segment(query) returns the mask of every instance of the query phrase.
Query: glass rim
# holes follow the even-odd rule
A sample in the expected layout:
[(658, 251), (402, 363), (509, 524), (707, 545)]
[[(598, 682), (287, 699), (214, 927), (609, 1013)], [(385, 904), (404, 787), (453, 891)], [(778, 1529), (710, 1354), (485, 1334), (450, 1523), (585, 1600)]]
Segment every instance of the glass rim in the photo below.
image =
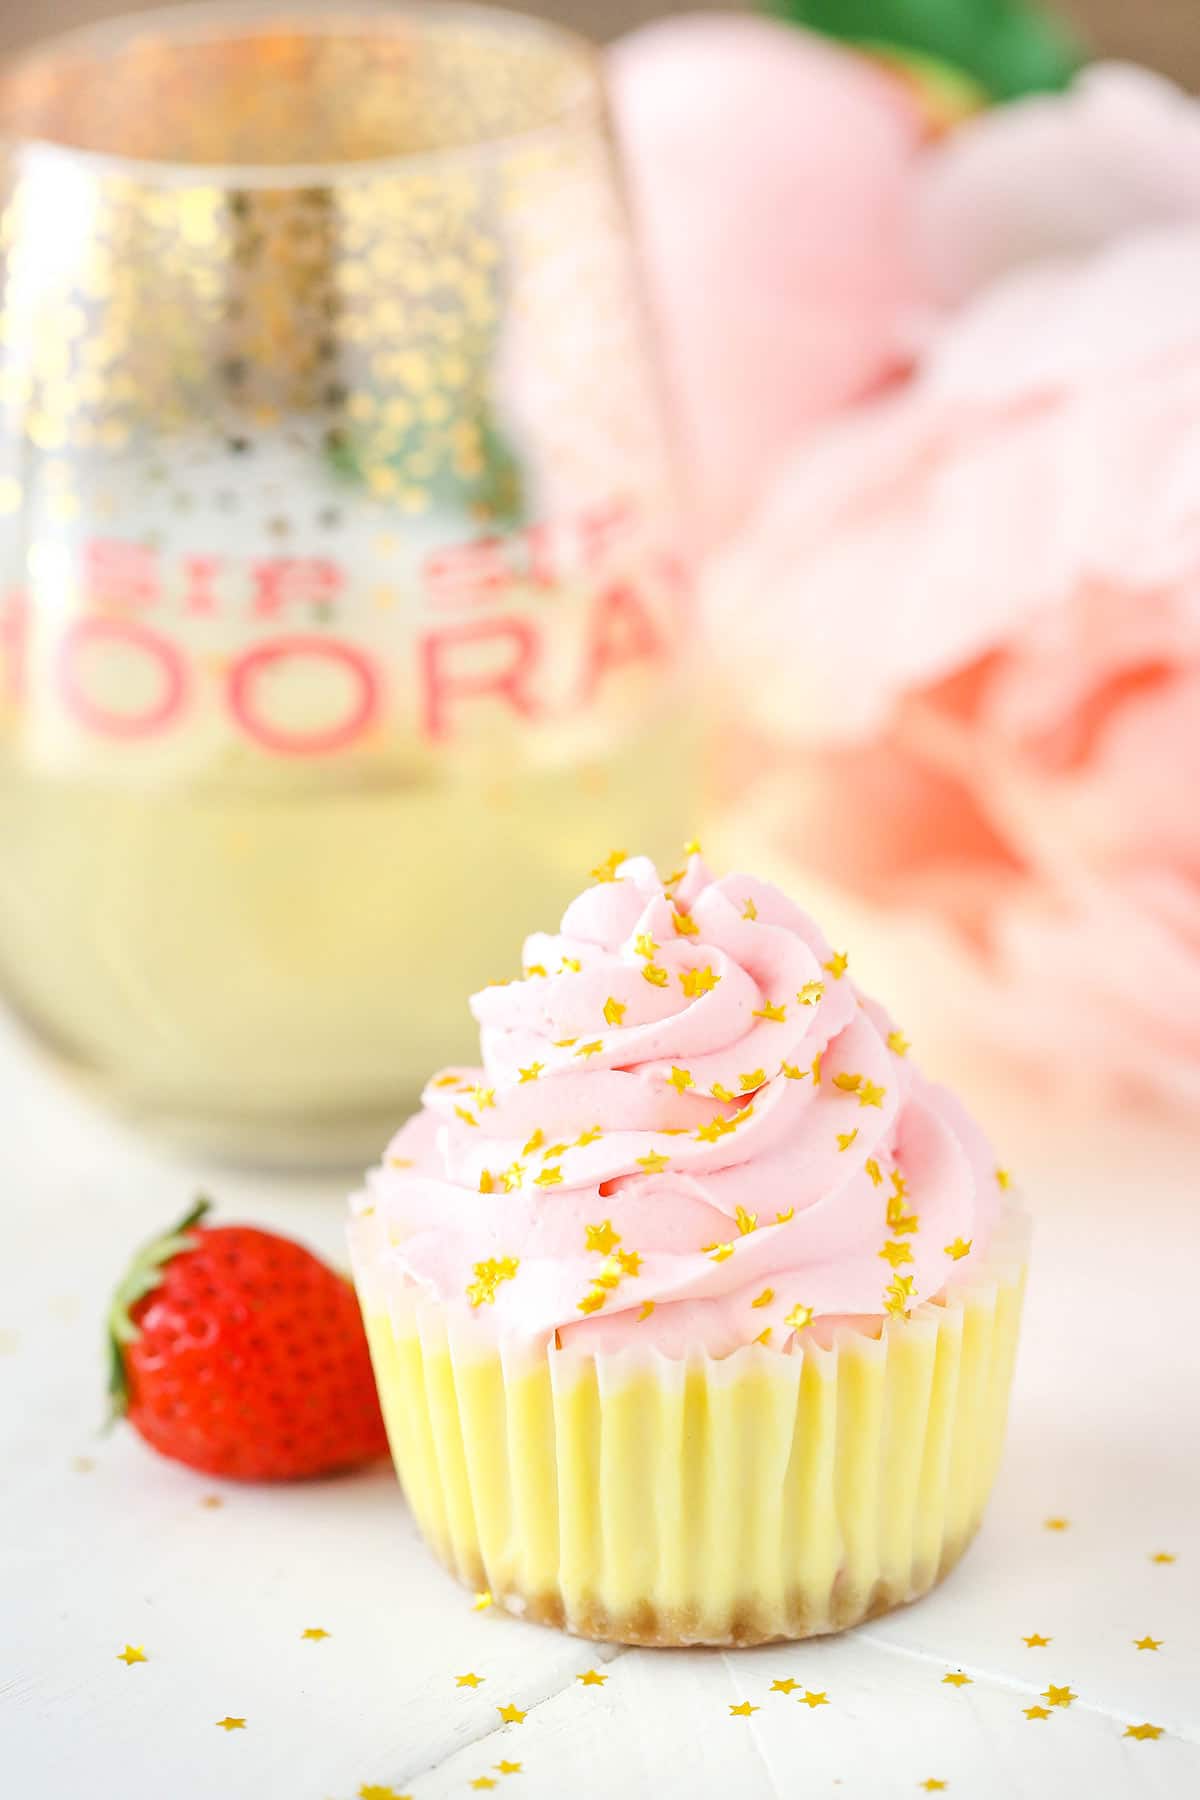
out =
[[(229, 0), (215, 6), (202, 0), (117, 15), (42, 38), (0, 62), (0, 149), (7, 153), (52, 155), (84, 169), (128, 177), (148, 187), (326, 188), (504, 157), (552, 140), (574, 121), (604, 114), (604, 92), (600, 46), (585, 35), (534, 14), (470, 0), (402, 0), (397, 4), (345, 4), (343, 0)], [(110, 47), (117, 53), (157, 27), (170, 35), (173, 45), (233, 42), (271, 24), (291, 23), (314, 36), (338, 36), (354, 29), (390, 37), (407, 20), (473, 26), (498, 38), (524, 37), (559, 47), (575, 73), (570, 89), (543, 121), (511, 132), (379, 157), (287, 163), (192, 162), (166, 158), (129, 156), (70, 143), (54, 136), (11, 129), (4, 115), (4, 91), (13, 77), (65, 53)]]

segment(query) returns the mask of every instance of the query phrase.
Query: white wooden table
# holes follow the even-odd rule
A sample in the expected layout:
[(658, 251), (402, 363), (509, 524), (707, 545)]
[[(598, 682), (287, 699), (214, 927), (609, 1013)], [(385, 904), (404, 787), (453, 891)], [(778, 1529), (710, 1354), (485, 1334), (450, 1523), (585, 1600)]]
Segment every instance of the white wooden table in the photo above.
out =
[[(79, 1103), (0, 1027), (0, 1417), (4, 1462), (0, 1579), (0, 1792), (17, 1800), (378, 1800), (467, 1796), (492, 1782), (510, 1800), (828, 1796), (874, 1800), (946, 1790), (955, 1800), (1200, 1795), (1200, 1200), (1200, 1142), (1152, 1121), (1052, 1122), (997, 1098), (988, 1120), (1040, 1218), (1007, 1463), (983, 1535), (950, 1582), (918, 1606), (840, 1639), (733, 1653), (629, 1651), (591, 1645), (482, 1610), (424, 1555), (389, 1471), (287, 1489), (223, 1488), (155, 1458), (126, 1429), (102, 1439), (101, 1322), (109, 1289), (130, 1247), (170, 1221), (201, 1181), (218, 1195), (224, 1214), (278, 1226), (340, 1256), (341, 1198), (334, 1183), (301, 1187), (174, 1164)], [(1065, 1707), (1042, 1698), (1052, 1686), (1076, 1696)], [(120, 1660), (126, 1644), (144, 1650), (145, 1662)]]

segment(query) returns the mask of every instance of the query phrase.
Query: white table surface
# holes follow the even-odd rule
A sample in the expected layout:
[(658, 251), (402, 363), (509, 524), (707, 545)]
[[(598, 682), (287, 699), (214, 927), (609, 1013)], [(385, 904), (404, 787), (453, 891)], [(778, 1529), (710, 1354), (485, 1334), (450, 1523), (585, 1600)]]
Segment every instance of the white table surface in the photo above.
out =
[[(156, 1458), (126, 1428), (102, 1439), (101, 1323), (109, 1290), (131, 1247), (172, 1220), (201, 1181), (219, 1197), (224, 1215), (278, 1226), (340, 1256), (340, 1185), (237, 1176), (174, 1163), (80, 1103), (0, 1026), (0, 1427), (4, 1469), (0, 1575), (0, 1792), (14, 1800), (438, 1800), (495, 1788), (511, 1800), (835, 1797), (880, 1800), (944, 1790), (956, 1800), (1200, 1795), (1200, 1181), (1200, 1141), (1162, 1123), (1113, 1115), (1084, 1127), (996, 1097), (987, 1120), (1038, 1213), (1036, 1257), (1005, 1465), (983, 1534), (950, 1582), (917, 1606), (841, 1638), (734, 1653), (633, 1651), (593, 1645), (481, 1610), (424, 1554), (389, 1471), (278, 1490), (219, 1485)], [(1042, 1720), (1024, 1715), (1051, 1683), (1077, 1696)], [(1143, 1722), (1163, 1728), (1157, 1739), (1124, 1735)], [(145, 1663), (118, 1660), (125, 1644), (143, 1647)], [(524, 1721), (502, 1725), (499, 1706), (522, 1709)]]

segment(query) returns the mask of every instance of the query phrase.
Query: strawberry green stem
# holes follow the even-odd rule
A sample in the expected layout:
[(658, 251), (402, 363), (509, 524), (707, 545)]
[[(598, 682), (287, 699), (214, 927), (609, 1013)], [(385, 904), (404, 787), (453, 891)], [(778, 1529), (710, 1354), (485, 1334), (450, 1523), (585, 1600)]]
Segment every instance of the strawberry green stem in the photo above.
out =
[(109, 1365), (108, 1391), (110, 1403), (109, 1426), (126, 1413), (129, 1397), (123, 1350), (140, 1335), (131, 1315), (134, 1305), (158, 1286), (163, 1268), (175, 1256), (193, 1246), (192, 1231), (211, 1209), (211, 1201), (199, 1195), (187, 1213), (171, 1231), (152, 1240), (139, 1249), (115, 1290), (107, 1317), (107, 1341)]

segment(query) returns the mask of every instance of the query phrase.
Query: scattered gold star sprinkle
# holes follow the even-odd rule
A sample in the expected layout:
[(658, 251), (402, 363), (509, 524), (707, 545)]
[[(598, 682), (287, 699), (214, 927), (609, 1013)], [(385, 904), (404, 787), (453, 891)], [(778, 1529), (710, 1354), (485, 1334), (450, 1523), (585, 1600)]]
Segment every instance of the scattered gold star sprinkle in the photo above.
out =
[(610, 995), (606, 1000), (603, 1010), (603, 1015), (606, 1023), (611, 1026), (621, 1026), (627, 1006)]
[(647, 962), (643, 967), (642, 974), (644, 979), (650, 984), (660, 988), (665, 988), (668, 984), (669, 978), (667, 970), (659, 965)]
[(759, 1309), (771, 1304), (775, 1296), (774, 1289), (770, 1287), (766, 1287), (751, 1303), (751, 1307), (755, 1309)]
[(973, 1240), (965, 1240), (959, 1235), (951, 1243), (944, 1246), (944, 1253), (954, 1261), (963, 1260), (971, 1251)]
[(838, 1151), (843, 1152), (849, 1149), (857, 1138), (859, 1128), (855, 1128), (849, 1132), (837, 1134)]
[(1051, 1683), (1041, 1696), (1053, 1707), (1069, 1707), (1077, 1697), (1072, 1691), (1068, 1685), (1056, 1686)]
[(971, 1684), (972, 1678), (960, 1671), (948, 1673), (943, 1677), (943, 1683), (959, 1687)]
[(610, 1220), (606, 1219), (599, 1224), (585, 1224), (585, 1249), (608, 1256), (621, 1241), (620, 1234), (614, 1231)]
[(1053, 1531), (1066, 1531), (1069, 1527), (1069, 1522), (1066, 1518), (1060, 1517), (1049, 1517), (1044, 1522), (1045, 1529)]
[(603, 1265), (598, 1275), (593, 1278), (593, 1285), (610, 1291), (618, 1287), (621, 1279), (621, 1271), (615, 1261), (609, 1261)]
[(448, 1072), (437, 1077), (433, 1080), (432, 1085), (439, 1088), (458, 1085), (459, 1077), (457, 1073), (453, 1072)]
[[(888, 1226), (894, 1232), (901, 1234), (915, 1232), (920, 1224), (917, 1214), (906, 1214), (904, 1210), (904, 1196), (899, 1190), (888, 1197), (886, 1215)], [(893, 1177), (903, 1182), (903, 1177)]]
[(478, 1191), (483, 1194), (489, 1194), (495, 1191), (495, 1181), (490, 1171), (485, 1168), (480, 1171)]
[(884, 1301), (885, 1309), (891, 1317), (906, 1313), (909, 1300), (911, 1299), (915, 1280), (911, 1275), (905, 1276), (895, 1275), (885, 1291)]
[(929, 1777), (917, 1785), (927, 1792), (940, 1791), (944, 1791), (948, 1785), (946, 1781), (942, 1779)]
[(575, 1036), (553, 1041), (553, 1046), (560, 1048), (572, 1047), (579, 1041)]
[(703, 967), (682, 972), (680, 978), (685, 998), (697, 998), (713, 990), (721, 978), (712, 969), (710, 964)]
[(473, 1601), (473, 1610), (481, 1611), (493, 1606), (493, 1597), (489, 1589), (476, 1592)]
[(882, 1181), (882, 1173), (876, 1158), (868, 1158), (864, 1166), (866, 1172), (874, 1185), (879, 1186)]
[(1045, 1720), (1051, 1716), (1049, 1709), (1036, 1704), (1022, 1710), (1026, 1718), (1032, 1720)]
[(493, 1766), (501, 1773), (507, 1775), (522, 1772), (523, 1764), (519, 1761), (502, 1760)]
[(1132, 1640), (1139, 1651), (1149, 1650), (1150, 1651), (1157, 1651), (1161, 1646), (1164, 1640), (1158, 1640), (1148, 1635), (1138, 1640)]
[(602, 1040), (593, 1040), (576, 1048), (576, 1056), (588, 1057), (602, 1052), (604, 1047)]
[(1156, 1564), (1172, 1564), (1177, 1560), (1176, 1553), (1162, 1551), (1151, 1554), (1150, 1560)]
[(1163, 1735), (1164, 1728), (1144, 1722), (1140, 1724), (1128, 1726), (1124, 1734), (1125, 1737), (1141, 1740), (1155, 1740)]
[(807, 1076), (808, 1071), (800, 1069), (798, 1065), (785, 1061), (781, 1062), (780, 1073), (786, 1078), (792, 1080), (801, 1080)]
[(910, 1246), (901, 1242), (889, 1241), (884, 1243), (878, 1254), (893, 1268), (913, 1262), (913, 1254)]
[(478, 1127), (479, 1123), (478, 1119), (467, 1109), (461, 1106), (456, 1105), (454, 1109), (456, 1116), (469, 1126)]
[(821, 966), (836, 979), (840, 979), (844, 974), (848, 966), (848, 955), (844, 952), (835, 952), (829, 961)]
[(486, 1790), (493, 1789), (499, 1785), (492, 1777), (485, 1774), (473, 1779), (470, 1784), (473, 1790)]
[(743, 919), (752, 921), (757, 920), (758, 916), (757, 908), (752, 897), (747, 897), (742, 914)]
[(526, 1713), (517, 1708), (515, 1704), (510, 1703), (504, 1706), (498, 1706), (497, 1710), (504, 1723), (521, 1723), (525, 1719)]
[(217, 1727), (229, 1732), (234, 1730), (246, 1728), (246, 1718), (227, 1716), (216, 1722)]
[(671, 1072), (666, 1078), (668, 1084), (672, 1086), (681, 1094), (694, 1086), (694, 1078), (690, 1072), (680, 1067), (672, 1066)]
[(128, 1667), (138, 1663), (143, 1663), (148, 1660), (143, 1647), (126, 1644), (122, 1652), (117, 1654), (116, 1660), (122, 1660)]
[(748, 1717), (755, 1711), (761, 1709), (747, 1701), (737, 1704), (730, 1704), (729, 1709), (731, 1716)]
[(813, 1306), (798, 1304), (784, 1317), (783, 1324), (794, 1331), (801, 1331), (811, 1325), (815, 1315)]
[(526, 1170), (521, 1163), (515, 1161), (501, 1174), (501, 1181), (506, 1192), (511, 1192), (520, 1187), (524, 1179)]
[(807, 1689), (804, 1694), (799, 1697), (799, 1702), (806, 1705), (811, 1709), (821, 1705), (829, 1704), (827, 1693), (823, 1691), (814, 1692)]
[(787, 1694), (792, 1693), (798, 1685), (796, 1681), (790, 1678), (772, 1681), (771, 1691)]
[(636, 1277), (640, 1272), (642, 1259), (641, 1254), (635, 1250), (630, 1251), (619, 1249), (615, 1252), (615, 1260), (621, 1271), (625, 1276)]
[(473, 1672), (469, 1672), (455, 1677), (457, 1687), (476, 1688), (486, 1679)]
[(616, 869), (627, 859), (627, 852), (623, 850), (612, 850), (602, 862), (591, 870), (592, 877), (599, 883), (617, 881)]
[(860, 1107), (870, 1107), (881, 1108), (886, 1095), (886, 1089), (864, 1078), (857, 1092)]
[(593, 1669), (576, 1675), (576, 1679), (584, 1686), (600, 1686), (606, 1682), (608, 1676)]
[(739, 1204), (735, 1209), (735, 1218), (740, 1236), (746, 1236), (753, 1232), (757, 1227), (758, 1214), (749, 1212)]
[(862, 1074), (848, 1071), (843, 1071), (833, 1077), (833, 1085), (846, 1092), (857, 1092), (862, 1082)]
[(714, 1083), (710, 1091), (713, 1097), (725, 1102), (733, 1102), (736, 1097), (732, 1090), (722, 1083)]
[(660, 947), (649, 933), (641, 933), (635, 939), (635, 950), (637, 954), (647, 959), (652, 959)]
[(999, 1187), (1003, 1190), (1007, 1190), (1010, 1188), (1012, 1179), (1010, 1171), (1004, 1168), (997, 1168), (995, 1171), (995, 1178)]
[(752, 1013), (753, 1017), (775, 1022), (786, 1022), (786, 1007), (781, 1004), (776, 1004), (767, 999), (764, 1003), (763, 1008)]
[(722, 1243), (717, 1243), (704, 1247), (706, 1252), (714, 1262), (719, 1263), (729, 1259), (734, 1253), (734, 1245), (731, 1241)]
[(800, 1004), (811, 1007), (817, 1004), (823, 997), (825, 991), (823, 982), (819, 980), (809, 980), (797, 992), (797, 999)]
[(472, 1090), (476, 1105), (480, 1112), (496, 1106), (495, 1090), (477, 1084)]
[(358, 1791), (358, 1800), (411, 1800), (411, 1796), (404, 1794), (399, 1794), (389, 1785), (368, 1783), (361, 1786)]
[(814, 1058), (811, 1067), (811, 1073), (814, 1085), (819, 1085), (822, 1077), (822, 1053), (818, 1052)]
[(523, 972), (526, 978), (540, 977), (544, 978), (547, 977), (547, 971), (545, 965), (538, 963), (526, 965)]
[(562, 1171), (559, 1165), (545, 1167), (534, 1179), (535, 1185), (547, 1187), (559, 1184), (563, 1179)]
[(607, 1295), (602, 1286), (584, 1296), (577, 1304), (577, 1310), (587, 1314), (592, 1314), (602, 1309), (607, 1301)]
[(598, 1125), (580, 1133), (579, 1137), (575, 1141), (575, 1147), (583, 1148), (601, 1139), (603, 1135), (602, 1130)]
[(900, 1030), (892, 1030), (888, 1035), (886, 1040), (888, 1048), (896, 1055), (905, 1056), (911, 1048), (911, 1044)]
[(519, 1259), (506, 1257), (499, 1259), (488, 1259), (474, 1265), (475, 1282), (469, 1285), (466, 1292), (473, 1308), (485, 1304), (494, 1304), (496, 1288), (503, 1282), (514, 1278), (519, 1268)]
[(683, 849), (686, 856), (698, 856), (702, 855), (702, 850), (700, 842), (697, 838), (692, 838), (684, 844)]
[(695, 1133), (695, 1137), (697, 1141), (711, 1144), (717, 1142), (723, 1137), (732, 1133), (735, 1128), (727, 1118), (718, 1117), (713, 1119), (703, 1126), (698, 1127)]
[(1052, 1640), (1052, 1638), (1035, 1633), (1025, 1636), (1023, 1640), (1028, 1647), (1046, 1647)]
[(742, 1092), (748, 1092), (753, 1091), (764, 1084), (766, 1080), (765, 1069), (759, 1068), (752, 1071), (741, 1073), (739, 1077), (739, 1084)]
[(326, 1630), (319, 1627), (311, 1627), (303, 1630), (301, 1635), (303, 1640), (316, 1641), (321, 1641), (329, 1637), (330, 1633)]
[(682, 936), (699, 936), (699, 926), (689, 913), (674, 910), (673, 915), (673, 924), (676, 934)]
[(526, 1068), (519, 1069), (519, 1082), (523, 1084), (537, 1080), (544, 1069), (545, 1065), (539, 1062), (534, 1062)]
[(660, 1173), (668, 1167), (670, 1159), (664, 1153), (652, 1151), (646, 1155), (636, 1159), (639, 1167), (649, 1174), (655, 1174)]
[(201, 1506), (207, 1509), (218, 1509), (224, 1505), (224, 1501), (222, 1497), (218, 1495), (207, 1495), (202, 1498), (200, 1502)]
[(655, 1302), (652, 1300), (647, 1300), (642, 1303), (641, 1310), (638, 1317), (638, 1322), (643, 1322), (651, 1316), (655, 1309)]
[(791, 1221), (794, 1216), (794, 1205), (783, 1211), (777, 1211), (775, 1217), (776, 1224), (783, 1224)]
[(543, 1147), (546, 1141), (545, 1134), (541, 1128), (536, 1128), (523, 1147), (522, 1154), (527, 1156), (532, 1154)]
[(768, 1346), (772, 1336), (772, 1329), (769, 1325), (760, 1333), (756, 1337), (753, 1341), (757, 1344)]

